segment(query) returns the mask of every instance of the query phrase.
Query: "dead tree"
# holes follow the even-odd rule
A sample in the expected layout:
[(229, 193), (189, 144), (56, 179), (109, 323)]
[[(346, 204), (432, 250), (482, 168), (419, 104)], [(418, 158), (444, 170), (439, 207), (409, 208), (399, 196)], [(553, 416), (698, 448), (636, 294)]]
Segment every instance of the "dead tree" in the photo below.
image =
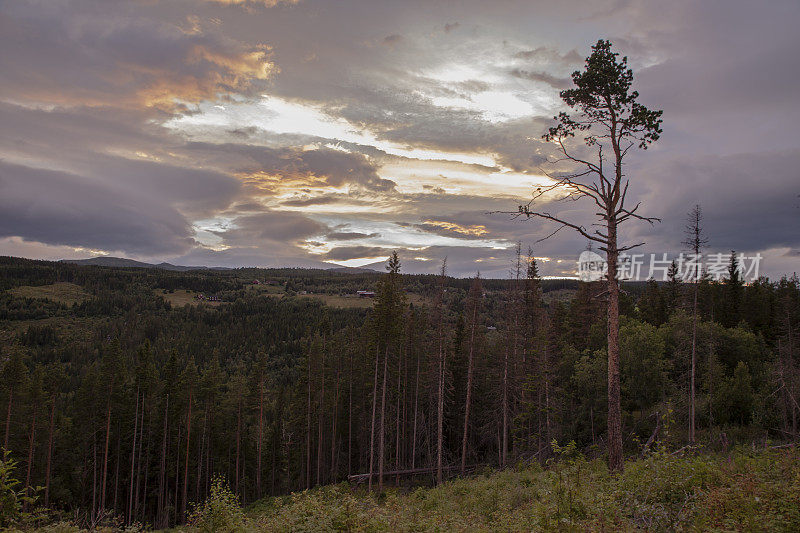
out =
[(482, 295), (482, 289), (479, 273), (475, 278), (470, 293), (468, 302), (469, 324), (469, 330), (468, 365), (465, 406), (464, 425), (462, 439), (461, 474), (464, 475), (466, 467), (466, 463), (470, 409), (473, 384), (475, 341), (475, 335), (478, 323), (478, 317)]
[(437, 484), (441, 484), (443, 480), (442, 467), (443, 441), (444, 399), (445, 390), (446, 360), (446, 354), (444, 324), (445, 319), (444, 302), (444, 296), (447, 271), (446, 268), (447, 259), (445, 258), (442, 263), (436, 299), (437, 327), (438, 355), (438, 385), (437, 408), (437, 438), (436, 461), (436, 480)]
[(694, 255), (690, 274), (693, 282), (692, 332), (690, 374), (689, 440), (692, 445), (695, 441), (696, 407), (695, 396), (696, 361), (697, 329), (698, 301), (698, 285), (701, 277), (700, 264), (700, 250), (709, 241), (703, 236), (702, 227), (702, 213), (700, 205), (695, 205), (688, 215), (688, 223), (685, 231), (686, 237), (684, 244), (689, 247)]

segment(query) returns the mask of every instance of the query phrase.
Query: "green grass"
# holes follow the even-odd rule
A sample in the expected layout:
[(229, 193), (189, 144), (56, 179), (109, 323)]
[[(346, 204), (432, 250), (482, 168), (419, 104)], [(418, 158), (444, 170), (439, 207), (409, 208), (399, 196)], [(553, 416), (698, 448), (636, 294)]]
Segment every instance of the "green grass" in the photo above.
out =
[(563, 460), (544, 470), (536, 466), (497, 472), (452, 481), (431, 489), (418, 489), (408, 493), (392, 489), (379, 499), (344, 484), (324, 487), (258, 502), (248, 509), (250, 529), (259, 531), (661, 531), (800, 531), (800, 454), (796, 451), (757, 451), (742, 449), (729, 456), (694, 456), (676, 457), (665, 454), (628, 462), (622, 474), (612, 477), (601, 460), (588, 461), (579, 456)]
[(14, 297), (23, 298), (48, 299), (62, 304), (71, 305), (74, 303), (79, 303), (89, 298), (89, 294), (84, 291), (83, 288), (75, 284), (66, 282), (59, 282), (48, 285), (36, 286), (20, 286), (8, 290)]
[[(237, 498), (218, 481), (211, 496), (191, 514), (191, 525), (179, 527), (177, 531), (218, 532), (322, 532), (326, 531), (391, 532), (494, 532), (540, 531), (569, 532), (600, 531), (687, 531), (800, 532), (800, 452), (795, 449), (757, 449), (743, 446), (726, 455), (672, 455), (663, 451), (643, 459), (629, 460), (623, 473), (611, 475), (601, 459), (587, 460), (569, 446), (559, 449), (560, 459), (543, 469), (536, 464), (449, 481), (437, 487), (407, 491), (391, 489), (381, 496), (368, 494), (364, 488), (343, 483), (261, 500), (241, 510)], [(38, 531), (77, 532), (81, 530), (65, 522), (44, 527)]]

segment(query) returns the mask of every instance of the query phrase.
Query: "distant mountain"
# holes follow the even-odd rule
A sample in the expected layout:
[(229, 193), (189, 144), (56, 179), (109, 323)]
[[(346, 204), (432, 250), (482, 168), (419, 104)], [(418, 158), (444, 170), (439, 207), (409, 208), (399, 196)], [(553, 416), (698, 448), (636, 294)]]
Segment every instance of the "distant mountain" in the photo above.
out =
[(176, 265), (164, 262), (157, 264), (147, 263), (125, 258), (102, 256), (84, 259), (62, 259), (61, 262), (82, 265), (87, 265), (122, 268), (155, 268), (174, 271), (205, 270), (211, 269), (214, 270), (228, 270), (227, 267), (186, 266)]
[(379, 273), (380, 271), (372, 268), (364, 267), (335, 267), (326, 269), (326, 270), (330, 272), (345, 273), (363, 273), (367, 274), (374, 273)]
[[(229, 267), (190, 266), (176, 265), (165, 262), (157, 264), (148, 263), (125, 258), (105, 256), (99, 256), (86, 259), (62, 259), (61, 262), (82, 265), (87, 265), (120, 268), (154, 268), (173, 271), (208, 270), (233, 270)], [(326, 267), (324, 263), (320, 263), (320, 266), (310, 268), (318, 268), (332, 272), (343, 273), (375, 273), (380, 271), (367, 267), (354, 267), (334, 266)], [(272, 266), (264, 268), (281, 268)]]

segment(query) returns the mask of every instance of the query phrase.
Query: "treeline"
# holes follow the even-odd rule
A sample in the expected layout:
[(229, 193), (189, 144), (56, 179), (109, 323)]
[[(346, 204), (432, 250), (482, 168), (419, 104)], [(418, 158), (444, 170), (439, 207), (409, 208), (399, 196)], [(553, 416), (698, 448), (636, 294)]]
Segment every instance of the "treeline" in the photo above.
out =
[[(3, 444), (19, 462), (26, 486), (42, 486), (41, 503), (81, 515), (88, 524), (115, 517), (165, 528), (183, 521), (192, 502), (204, 500), (214, 475), (222, 473), (243, 502), (364, 474), (374, 489), (402, 481), (399, 472), (422, 471), (434, 481), (477, 465), (507, 466), (522, 461), (546, 461), (553, 442), (574, 442), (588, 453), (603, 454), (606, 428), (606, 333), (603, 283), (568, 282), (555, 288), (573, 290), (571, 299), (547, 298), (534, 261), (518, 254), (509, 280), (457, 280), (447, 276), (445, 264), (439, 276), (403, 276), (394, 257), (388, 273), (350, 281), (345, 274), (302, 276), (363, 285), (370, 278), (377, 293), (372, 310), (328, 308), (308, 298), (266, 296), (240, 288), (257, 272), (166, 272), (6, 260), (1, 264), (4, 287), (68, 281), (82, 285), (92, 297), (70, 306), (4, 294), (0, 307), (3, 335), (0, 413), (4, 414)], [(728, 278), (719, 283), (704, 278), (696, 285), (672, 281), (626, 286), (621, 297), (621, 359), (624, 444), (629, 453), (639, 453), (656, 439), (682, 446), (688, 443), (691, 406), (695, 406), (696, 441), (718, 447), (754, 439), (797, 440), (798, 430), (800, 284), (796, 277), (745, 284), (738, 278), (734, 255)], [(215, 280), (228, 289), (227, 303), (216, 307), (198, 305), (175, 308), (153, 291), (169, 278), (179, 290)], [(692, 352), (696, 359), (694, 403), (689, 392)], [(409, 304), (408, 291), (424, 296), (425, 305)], [(272, 273), (284, 285), (294, 272)], [(697, 293), (697, 322), (693, 321), (695, 288)]]

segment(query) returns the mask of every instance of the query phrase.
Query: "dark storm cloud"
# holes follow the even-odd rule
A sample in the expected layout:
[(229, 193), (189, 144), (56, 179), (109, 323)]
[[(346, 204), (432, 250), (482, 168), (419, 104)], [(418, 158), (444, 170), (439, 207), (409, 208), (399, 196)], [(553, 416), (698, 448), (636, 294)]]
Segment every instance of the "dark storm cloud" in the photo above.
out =
[(356, 184), (372, 190), (388, 192), (395, 188), (395, 182), (379, 177), (377, 166), (361, 153), (349, 152), (327, 148), (307, 149), (300, 147), (288, 147), (274, 148), (261, 146), (228, 144), (190, 143), (186, 148), (191, 151), (198, 152), (206, 157), (224, 158), (231, 169), (237, 172), (250, 173), (262, 172), (292, 180), (306, 181), (310, 184), (317, 184), (321, 181), (330, 186), (337, 187), (346, 184)]
[(63, 172), (38, 169), (0, 162), (0, 236), (18, 236), (24, 239), (48, 244), (109, 250), (122, 250), (128, 253), (149, 256), (189, 249), (193, 242), (190, 225), (181, 214), (149, 196), (142, 196), (129, 191), (123, 196), (117, 188), (100, 183), (96, 180)]
[(650, 190), (641, 196), (650, 214), (661, 218), (664, 222), (651, 229), (647, 224), (636, 225), (631, 238), (644, 238), (650, 243), (674, 250), (679, 248), (686, 214), (694, 204), (701, 204), (705, 219), (704, 227), (712, 248), (723, 250), (753, 251), (766, 248), (789, 247), (800, 247), (800, 210), (797, 205), (798, 184), (800, 180), (800, 152), (740, 154), (728, 156), (701, 156), (667, 160), (647, 167), (649, 175), (663, 177), (659, 180), (652, 179)]
[(327, 231), (327, 227), (300, 214), (294, 213), (268, 211), (261, 213), (242, 216), (235, 218), (231, 229), (216, 232), (223, 240), (224, 244), (231, 246), (261, 246), (272, 243), (281, 243), (289, 247), (309, 236), (317, 235)]

